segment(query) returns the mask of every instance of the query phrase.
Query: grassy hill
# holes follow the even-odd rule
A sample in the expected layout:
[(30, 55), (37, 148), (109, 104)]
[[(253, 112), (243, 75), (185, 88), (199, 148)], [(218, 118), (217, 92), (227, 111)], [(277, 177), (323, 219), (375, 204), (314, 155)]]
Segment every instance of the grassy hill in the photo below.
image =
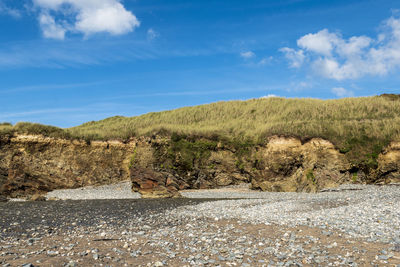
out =
[(49, 136), (68, 138), (76, 138), (88, 140), (127, 139), (131, 137), (157, 134), (168, 135), (176, 134), (186, 137), (241, 142), (253, 144), (260, 144), (265, 143), (267, 137), (275, 134), (299, 137), (303, 139), (319, 137), (332, 141), (343, 153), (347, 153), (352, 158), (375, 158), (388, 142), (394, 140), (400, 140), (400, 97), (396, 95), (383, 95), (371, 97), (349, 98), (333, 100), (282, 98), (277, 97), (242, 101), (229, 101), (191, 107), (187, 107), (174, 110), (147, 114), (135, 117), (123, 117), (117, 116), (98, 121), (92, 121), (76, 127), (64, 129), (36, 124), (19, 123), (14, 126), (10, 125), (0, 125), (0, 134), (13, 132), (26, 133), (39, 133)]
[(131, 136), (147, 135), (163, 131), (208, 137), (217, 136), (232, 138), (250, 139), (256, 142), (262, 142), (268, 136), (275, 134), (291, 135), (303, 137), (322, 137), (337, 143), (342, 143), (343, 139), (347, 140), (365, 135), (372, 138), (384, 139), (397, 136), (400, 132), (400, 101), (386, 96), (350, 98), (335, 100), (299, 99), (273, 98), (255, 99), (244, 101), (230, 101), (177, 109), (163, 112), (151, 113), (136, 117), (114, 117), (95, 122), (89, 122), (82, 125), (68, 130), (73, 136), (85, 136), (100, 139), (127, 138)]

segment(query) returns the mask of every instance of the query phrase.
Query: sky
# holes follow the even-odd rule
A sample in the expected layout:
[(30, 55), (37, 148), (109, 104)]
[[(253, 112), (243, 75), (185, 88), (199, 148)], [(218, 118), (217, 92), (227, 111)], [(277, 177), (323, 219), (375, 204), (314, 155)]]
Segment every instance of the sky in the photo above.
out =
[(285, 97), (310, 97), (324, 99), (375, 95), (385, 93), (400, 93), (400, 0), (269, 0), (205, 0), (201, 1), (179, 0), (0, 0), (0, 121), (15, 123), (26, 121), (65, 127), (77, 126), (85, 122), (115, 116), (136, 116), (146, 113), (214, 102), (276, 96)]

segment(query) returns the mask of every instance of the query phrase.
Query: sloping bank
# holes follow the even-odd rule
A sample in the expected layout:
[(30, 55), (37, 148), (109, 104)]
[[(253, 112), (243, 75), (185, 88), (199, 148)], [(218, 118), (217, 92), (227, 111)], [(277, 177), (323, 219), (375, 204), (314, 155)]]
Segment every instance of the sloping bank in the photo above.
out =
[(35, 135), (15, 135), (1, 136), (0, 141), (0, 182), (1, 194), (10, 197), (23, 197), (47, 192), (56, 189), (75, 188), (83, 186), (108, 184), (128, 179), (132, 180), (133, 190), (141, 193), (143, 197), (179, 197), (179, 190), (193, 188), (213, 188), (246, 182), (250, 182), (253, 189), (268, 191), (316, 192), (324, 188), (334, 187), (346, 183), (400, 183), (400, 142), (391, 142), (377, 158), (377, 166), (368, 169), (351, 164), (347, 159), (331, 142), (317, 138), (301, 142), (298, 138), (273, 136), (268, 139), (265, 145), (240, 144), (202, 139), (189, 139), (178, 136), (166, 137), (147, 137), (131, 139), (127, 142), (111, 141), (94, 141), (90, 142), (52, 138)]

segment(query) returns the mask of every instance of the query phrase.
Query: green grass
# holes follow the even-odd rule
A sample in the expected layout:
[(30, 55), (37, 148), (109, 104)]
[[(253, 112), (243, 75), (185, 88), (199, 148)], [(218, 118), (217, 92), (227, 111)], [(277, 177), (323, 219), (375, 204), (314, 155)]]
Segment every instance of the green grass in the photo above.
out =
[(349, 98), (334, 100), (329, 100), (286, 98), (277, 98), (255, 99), (244, 101), (229, 101), (191, 107), (187, 107), (174, 110), (147, 114), (135, 117), (124, 117), (118, 116), (99, 121), (92, 121), (79, 126), (64, 130), (50, 126), (42, 126), (35, 124), (0, 125), (0, 134), (14, 131), (24, 133), (40, 133), (48, 136), (94, 140), (120, 139), (125, 140), (131, 137), (158, 135), (170, 136), (174, 133), (187, 139), (206, 139), (214, 141), (222, 141), (236, 148), (238, 152), (245, 153), (249, 146), (265, 143), (268, 137), (274, 135), (294, 136), (306, 140), (313, 137), (321, 137), (332, 142), (355, 163), (370, 168), (376, 166), (377, 156), (390, 140), (400, 140), (400, 95), (384, 95), (371, 97)]
[(307, 169), (306, 175), (307, 179), (315, 185), (316, 185), (316, 180), (313, 170), (309, 169), (308, 171)]

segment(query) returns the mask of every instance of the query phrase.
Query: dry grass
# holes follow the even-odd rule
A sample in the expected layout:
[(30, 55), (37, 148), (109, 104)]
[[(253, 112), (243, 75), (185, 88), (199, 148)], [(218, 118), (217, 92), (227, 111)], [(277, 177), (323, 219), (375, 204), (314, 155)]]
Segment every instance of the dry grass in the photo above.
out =
[(274, 98), (222, 102), (155, 113), (150, 113), (136, 117), (114, 117), (96, 122), (90, 122), (67, 130), (74, 136), (78, 136), (99, 139), (124, 139), (133, 136), (148, 135), (165, 131), (169, 133), (176, 132), (182, 134), (208, 137), (217, 136), (232, 138), (248, 139), (262, 143), (265, 138), (274, 134), (290, 135), (304, 137), (322, 137), (339, 144), (346, 140), (364, 135), (371, 138), (386, 139), (398, 138), (400, 131), (400, 101), (391, 99), (387, 97), (365, 97), (363, 98), (348, 98), (336, 100), (296, 99)]
[(367, 169), (376, 167), (378, 155), (390, 140), (400, 140), (400, 101), (398, 96), (394, 95), (356, 98), (347, 98), (335, 100), (301, 99), (272, 98), (243, 101), (230, 101), (192, 107), (187, 107), (169, 111), (155, 113), (151, 113), (136, 117), (114, 117), (96, 122), (90, 122), (68, 130), (72, 135), (89, 139), (126, 139), (132, 136), (138, 136), (160, 134), (168, 135), (175, 133), (185, 136), (191, 136), (222, 140), (235, 140), (235, 142), (262, 144), (266, 142), (268, 136), (275, 135), (296, 136), (304, 139), (319, 137), (332, 141), (355, 165), (362, 165)]
[(275, 135), (297, 136), (303, 139), (315, 137), (321, 137), (331, 141), (344, 153), (348, 153), (349, 158), (361, 158), (365, 164), (375, 164), (377, 155), (390, 140), (400, 140), (400, 100), (398, 95), (384, 95), (372, 97), (348, 98), (334, 100), (270, 98), (241, 101), (230, 101), (177, 109), (163, 112), (151, 113), (135, 117), (122, 117), (118, 116), (95, 122), (89, 122), (79, 126), (63, 130), (49, 126), (42, 126), (35, 124), (33, 128), (26, 124), (18, 124), (13, 127), (8, 125), (0, 126), (0, 133), (9, 131), (43, 133), (47, 135), (69, 138), (79, 138), (88, 140), (127, 139), (134, 136), (139, 136), (159, 134), (170, 135), (174, 133), (185, 136), (192, 136), (211, 139), (243, 141), (260, 144), (265, 143), (268, 136)]

